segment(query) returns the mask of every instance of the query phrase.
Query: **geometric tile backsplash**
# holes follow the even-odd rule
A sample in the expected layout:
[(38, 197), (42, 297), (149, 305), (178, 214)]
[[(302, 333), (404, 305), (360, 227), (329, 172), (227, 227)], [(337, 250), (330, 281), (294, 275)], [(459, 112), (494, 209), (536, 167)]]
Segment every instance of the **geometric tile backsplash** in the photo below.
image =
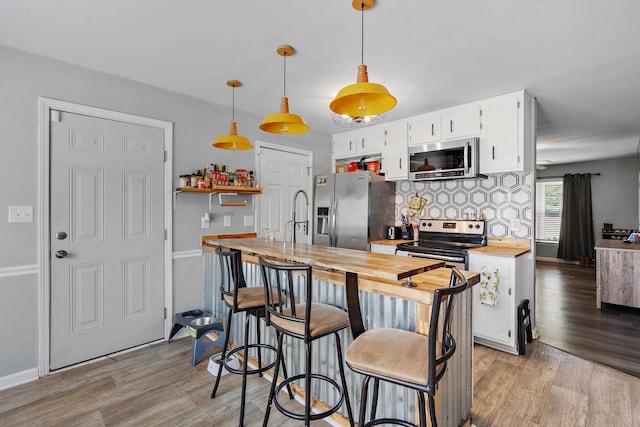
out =
[[(406, 213), (410, 197), (417, 194), (427, 200), (420, 217), (438, 219), (477, 219), (481, 213), (485, 216), (488, 236), (497, 237), (532, 238), (534, 214), (533, 209), (534, 177), (533, 173), (509, 172), (509, 173), (488, 175), (488, 179), (468, 179), (414, 182), (410, 181), (397, 181), (396, 186), (396, 225), (401, 223), (401, 214)], [(512, 228), (512, 219), (519, 219), (519, 227)]]

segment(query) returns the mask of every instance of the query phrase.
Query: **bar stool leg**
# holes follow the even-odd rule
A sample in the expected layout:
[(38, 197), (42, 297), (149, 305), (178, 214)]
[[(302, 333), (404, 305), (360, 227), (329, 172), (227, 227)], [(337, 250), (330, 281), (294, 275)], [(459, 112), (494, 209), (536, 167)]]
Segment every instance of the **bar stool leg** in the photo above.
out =
[(274, 375), (270, 389), (267, 406), (265, 412), (265, 416), (263, 422), (263, 427), (267, 427), (271, 408), (273, 402), (280, 364), (282, 361), (282, 354), (283, 340), (284, 334), (277, 332), (277, 342), (278, 340), (277, 354), (274, 369)]
[(232, 314), (233, 314), (231, 310), (229, 310), (228, 315), (227, 322), (225, 330), (225, 339), (222, 351), (218, 372), (214, 386), (210, 397), (215, 399), (216, 394), (222, 374), (223, 362), (226, 356), (226, 352), (228, 347), (229, 342)]
[(239, 423), (239, 427), (243, 427), (244, 415), (245, 411), (246, 391), (246, 386), (248, 365), (248, 361), (249, 353), (248, 355), (250, 316), (248, 312), (245, 315), (245, 330), (243, 365), (242, 381), (241, 398), (241, 403)]
[[(260, 324), (259, 319), (259, 313), (255, 311), (256, 325), (256, 332), (257, 340), (258, 348), (257, 346), (258, 358), (258, 368), (262, 368), (261, 348), (259, 345), (261, 342)], [(263, 373), (259, 371), (258, 375), (259, 377), (263, 377)]]
[(354, 427), (354, 421), (349, 396), (344, 369), (344, 364), (342, 355), (340, 338), (338, 332), (335, 333), (336, 343), (336, 348), (338, 360), (338, 363), (345, 402), (347, 410), (350, 426)]
[(312, 356), (312, 341), (306, 343), (306, 352), (305, 375), (305, 427), (309, 427), (310, 423), (311, 397), (311, 378)]
[[(428, 394), (429, 409), (431, 424), (432, 427), (437, 427), (436, 411), (435, 407), (435, 403), (433, 394), (429, 393)], [(424, 399), (424, 395), (418, 391), (422, 398), (420, 404), (423, 409), (425, 405)], [(421, 417), (425, 419), (421, 422), (426, 425), (426, 416), (423, 411)]]
[(366, 409), (368, 393), (368, 388), (371, 377), (365, 376), (362, 387), (361, 394), (361, 401), (360, 406), (359, 421), (358, 426), (365, 426), (365, 421)]
[(371, 410), (370, 419), (375, 419), (376, 417), (377, 410), (377, 406), (379, 391), (379, 379), (375, 378), (374, 377), (373, 393), (372, 402), (372, 406)]

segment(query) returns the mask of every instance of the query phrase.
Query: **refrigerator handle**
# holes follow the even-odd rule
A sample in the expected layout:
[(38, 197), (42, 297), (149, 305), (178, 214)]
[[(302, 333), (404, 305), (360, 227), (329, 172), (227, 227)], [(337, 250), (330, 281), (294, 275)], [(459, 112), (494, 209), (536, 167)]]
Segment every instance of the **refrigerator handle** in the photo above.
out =
[(330, 220), (329, 237), (330, 239), (329, 246), (335, 247), (337, 243), (336, 228), (337, 204), (337, 200), (334, 196), (331, 200), (330, 209)]

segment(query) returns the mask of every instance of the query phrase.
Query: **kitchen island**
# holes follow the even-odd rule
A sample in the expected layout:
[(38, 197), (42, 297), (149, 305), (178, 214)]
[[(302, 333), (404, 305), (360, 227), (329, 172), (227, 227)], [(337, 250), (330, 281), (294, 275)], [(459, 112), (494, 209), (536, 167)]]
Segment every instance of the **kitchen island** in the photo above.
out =
[(608, 303), (631, 307), (640, 308), (640, 245), (632, 243), (625, 243), (621, 240), (611, 239), (600, 239), (595, 246), (596, 256), (596, 307), (601, 309), (601, 303)]
[[(257, 262), (259, 256), (275, 259), (306, 263), (313, 266), (314, 280), (314, 300), (347, 308), (347, 294), (357, 295), (362, 312), (356, 312), (352, 303), (349, 312), (352, 328), (395, 327), (424, 333), (428, 330), (430, 309), (434, 289), (448, 285), (451, 270), (441, 267), (443, 262), (425, 259), (397, 257), (390, 255), (298, 243), (268, 242), (257, 239), (222, 239), (205, 243), (205, 290), (206, 308), (222, 317), (227, 310), (220, 301), (216, 283), (215, 245), (238, 249), (243, 252), (243, 267), (248, 283), (260, 284)], [(436, 400), (441, 425), (457, 426), (470, 418), (472, 399), (472, 361), (471, 292), (463, 292), (455, 306), (454, 331), (458, 346), (456, 356), (449, 363), (447, 373), (441, 382), (438, 394), (447, 398)], [(384, 383), (380, 393), (386, 397), (379, 402), (378, 414), (387, 414), (409, 420), (415, 419), (416, 402), (413, 392)], [(314, 369), (335, 377), (337, 372), (335, 352), (318, 348), (320, 355), (314, 359)], [(347, 369), (347, 381), (353, 408), (356, 414), (359, 406), (361, 377)], [(303, 347), (294, 341), (285, 361), (290, 372), (300, 372), (302, 359), (295, 354), (303, 355)], [(334, 402), (336, 398), (332, 390), (321, 389), (314, 397), (319, 402)], [(346, 330), (340, 335), (346, 349), (353, 339), (350, 331)], [(478, 274), (465, 272), (471, 286), (479, 281)], [(275, 333), (266, 327), (264, 333), (268, 340), (275, 340)], [(416, 287), (404, 287), (409, 277)], [(344, 425), (344, 417), (336, 420)], [(239, 327), (231, 328), (236, 331), (243, 330)]]

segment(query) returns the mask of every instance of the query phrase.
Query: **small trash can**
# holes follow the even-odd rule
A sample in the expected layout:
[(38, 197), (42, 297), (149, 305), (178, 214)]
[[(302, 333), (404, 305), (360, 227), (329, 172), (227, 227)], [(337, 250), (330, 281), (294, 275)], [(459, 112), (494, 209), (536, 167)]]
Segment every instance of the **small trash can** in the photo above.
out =
[[(207, 369), (214, 376), (218, 376), (219, 364), (221, 363), (222, 353), (218, 353), (210, 357)], [(238, 358), (233, 354), (229, 359), (227, 364), (233, 369), (239, 369), (239, 362)], [(223, 365), (221, 376), (227, 375), (229, 372)]]

